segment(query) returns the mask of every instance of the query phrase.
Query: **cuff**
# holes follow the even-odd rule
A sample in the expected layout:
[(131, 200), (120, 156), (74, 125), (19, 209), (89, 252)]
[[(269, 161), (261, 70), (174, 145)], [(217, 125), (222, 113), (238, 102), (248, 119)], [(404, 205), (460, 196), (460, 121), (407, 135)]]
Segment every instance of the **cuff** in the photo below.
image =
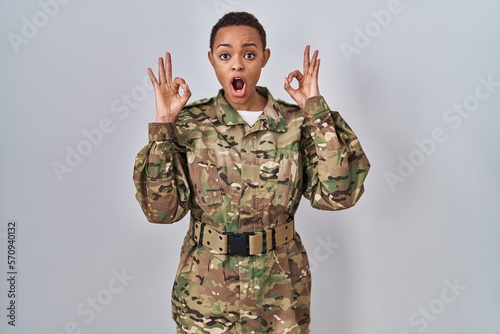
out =
[(307, 99), (302, 107), (302, 108), (306, 114), (310, 116), (312, 118), (319, 118), (330, 112), (330, 109), (322, 95), (318, 95)]
[(175, 128), (175, 124), (173, 123), (149, 123), (148, 126), (148, 137), (150, 142), (155, 141), (163, 141), (170, 140), (174, 138)]

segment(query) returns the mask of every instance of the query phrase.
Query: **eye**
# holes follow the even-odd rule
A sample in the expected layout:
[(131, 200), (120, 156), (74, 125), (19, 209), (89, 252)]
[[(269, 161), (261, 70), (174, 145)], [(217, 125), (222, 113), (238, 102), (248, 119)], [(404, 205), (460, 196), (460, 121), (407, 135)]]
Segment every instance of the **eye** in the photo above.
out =
[(253, 53), (249, 53), (251, 52), (245, 54), (245, 58), (250, 60), (255, 58), (255, 54)]
[(224, 60), (228, 60), (230, 56), (228, 56), (230, 55), (226, 53), (222, 53), (219, 57), (220, 57), (220, 59)]

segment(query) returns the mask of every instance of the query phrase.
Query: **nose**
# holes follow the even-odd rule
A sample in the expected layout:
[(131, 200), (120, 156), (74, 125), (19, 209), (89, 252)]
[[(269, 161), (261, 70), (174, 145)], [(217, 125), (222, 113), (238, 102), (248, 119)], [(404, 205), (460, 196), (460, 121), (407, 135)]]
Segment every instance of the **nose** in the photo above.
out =
[(232, 70), (234, 71), (238, 71), (238, 72), (243, 70), (244, 68), (242, 62), (238, 58), (234, 58), (233, 57), (234, 61), (232, 65)]

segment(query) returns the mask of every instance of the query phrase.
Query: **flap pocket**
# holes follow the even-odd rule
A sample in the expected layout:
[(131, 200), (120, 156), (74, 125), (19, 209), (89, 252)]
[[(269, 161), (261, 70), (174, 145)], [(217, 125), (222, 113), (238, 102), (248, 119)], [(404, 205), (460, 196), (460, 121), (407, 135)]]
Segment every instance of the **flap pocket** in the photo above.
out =
[(222, 196), (219, 181), (219, 176), (215, 152), (211, 149), (195, 149), (197, 150), (187, 152), (188, 162), (190, 174), (190, 178), (193, 185), (193, 188), (196, 201), (201, 205), (214, 205), (222, 202)]

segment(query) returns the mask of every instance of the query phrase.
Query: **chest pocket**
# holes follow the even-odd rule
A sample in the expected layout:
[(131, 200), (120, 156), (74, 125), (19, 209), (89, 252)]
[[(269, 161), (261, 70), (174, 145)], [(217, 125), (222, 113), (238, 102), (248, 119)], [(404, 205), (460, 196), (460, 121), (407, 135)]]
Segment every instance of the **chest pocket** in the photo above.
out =
[(215, 153), (212, 149), (205, 148), (203, 149), (196, 149), (192, 151), (188, 151), (187, 154), (190, 176), (195, 196), (195, 200), (201, 205), (214, 205), (222, 202), (222, 196), (219, 181), (219, 175), (217, 165), (217, 161)]
[(276, 150), (273, 155), (258, 159), (257, 163), (259, 168), (258, 173), (261, 195), (261, 200), (258, 204), (259, 209), (267, 209), (270, 204), (277, 205), (284, 207), (288, 207), (297, 200), (300, 193), (302, 172), (299, 149), (292, 146)]

